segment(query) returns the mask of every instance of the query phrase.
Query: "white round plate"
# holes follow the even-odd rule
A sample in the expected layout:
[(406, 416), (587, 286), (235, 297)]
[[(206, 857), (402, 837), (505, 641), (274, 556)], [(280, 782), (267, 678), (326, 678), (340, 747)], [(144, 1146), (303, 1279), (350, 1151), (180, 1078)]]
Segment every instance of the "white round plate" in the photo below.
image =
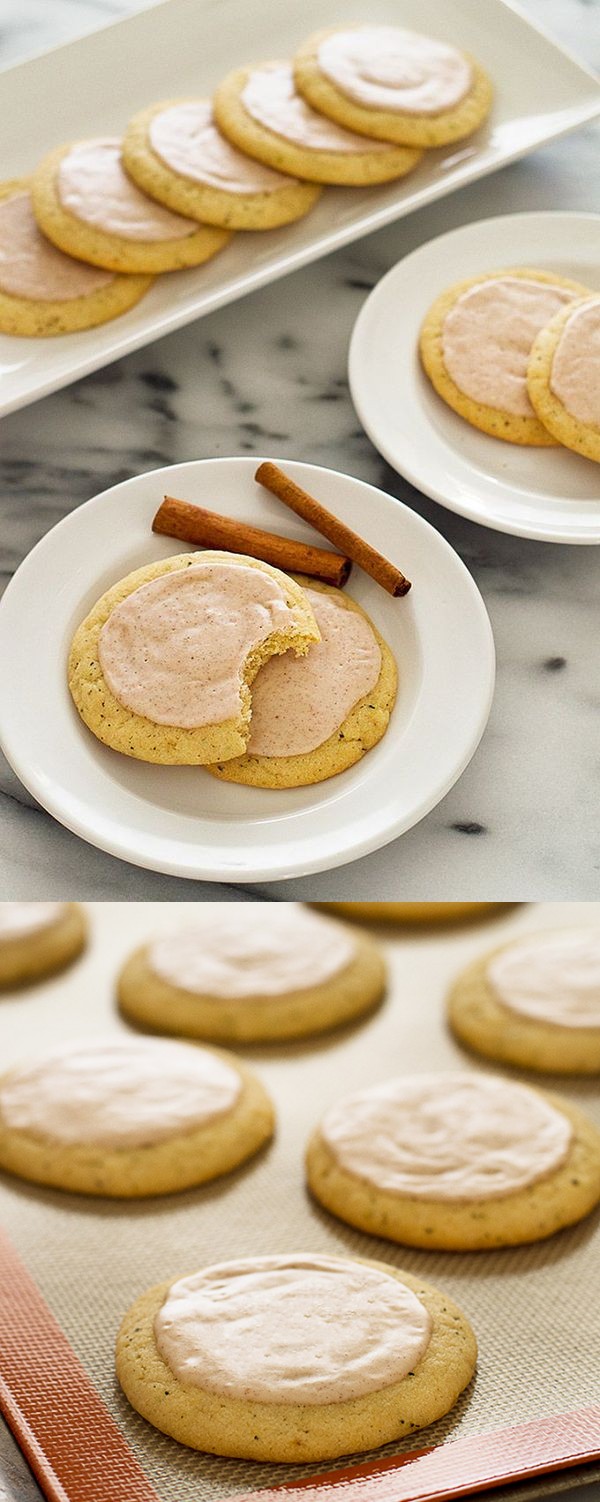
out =
[(459, 280), (506, 267), (529, 266), (571, 277), (595, 289), (600, 285), (600, 215), (544, 212), (503, 216), (464, 225), (420, 247), (390, 270), (369, 295), (354, 326), (349, 353), (349, 382), (356, 411), (370, 439), (386, 460), (418, 489), (451, 510), (494, 529), (522, 537), (574, 544), (600, 544), (600, 470), (594, 463), (561, 447), (542, 449), (514, 446), (477, 431), (443, 402), (421, 369), (418, 352), (419, 328), (429, 307), (441, 292)]
[(338, 866), (381, 846), (420, 820), (452, 786), (472, 757), (487, 721), (493, 691), (495, 650), (486, 610), (473, 580), (450, 546), (420, 517), (381, 491), (349, 476), (307, 464), (281, 461), (289, 474), (405, 570), (415, 585), (405, 599), (394, 599), (355, 568), (348, 590), (367, 610), (395, 652), (401, 685), (390, 726), (382, 742), (351, 770), (318, 786), (277, 792), (221, 783), (201, 768), (148, 765), (113, 752), (95, 739), (76, 714), (66, 683), (66, 660), (73, 631), (95, 601), (112, 583), (144, 563), (185, 550), (185, 545), (151, 533), (151, 520), (166, 492), (284, 534), (316, 540), (311, 530), (253, 481), (258, 459), (245, 457), (195, 461), (150, 472), (118, 485), (86, 503), (52, 529), (21, 564), (0, 605), (0, 708), (2, 746), (17, 775), (45, 808), (65, 826), (98, 847), (135, 864), (184, 877), (243, 882), (289, 877)]

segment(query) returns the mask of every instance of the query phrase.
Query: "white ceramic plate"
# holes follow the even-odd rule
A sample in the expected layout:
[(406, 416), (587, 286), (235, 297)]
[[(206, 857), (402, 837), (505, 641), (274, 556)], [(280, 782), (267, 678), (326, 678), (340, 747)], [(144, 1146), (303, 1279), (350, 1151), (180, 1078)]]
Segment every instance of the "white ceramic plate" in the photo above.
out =
[(442, 401), (421, 369), (418, 353), (419, 328), (430, 304), (447, 287), (461, 279), (504, 267), (529, 266), (552, 270), (597, 289), (600, 285), (600, 215), (542, 212), (496, 217), (460, 227), (422, 246), (392, 268), (366, 299), (354, 327), (349, 352), (349, 381), (356, 412), (373, 443), (391, 465), (421, 491), (452, 510), (486, 526), (518, 536), (563, 543), (600, 544), (600, 468), (595, 464), (563, 448), (535, 449), (508, 444), (475, 430)]
[[(375, 189), (328, 189), (310, 215), (296, 225), (264, 234), (241, 234), (206, 267), (160, 278), (142, 302), (125, 316), (94, 330), (42, 341), (0, 337), (0, 412), (7, 412), (66, 384), (232, 300), (515, 159), (600, 113), (600, 84), (502, 0), (337, 0), (287, 0), (280, 4), (251, 0), (167, 0), (162, 4), (3, 72), (0, 93), (0, 133), (4, 177), (30, 172), (42, 154), (59, 142), (95, 135), (119, 134), (135, 111), (159, 98), (209, 93), (234, 65), (293, 53), (307, 34), (318, 27), (363, 20), (396, 22), (458, 43), (477, 55), (492, 75), (497, 93), (490, 121), (470, 140), (442, 151), (432, 151), (406, 181)], [(527, 67), (515, 67), (515, 60), (527, 56)]]
[(274, 792), (221, 783), (199, 768), (164, 768), (130, 760), (101, 745), (79, 720), (68, 693), (65, 674), (68, 649), (75, 628), (96, 599), (114, 581), (144, 563), (182, 550), (182, 544), (151, 534), (150, 523), (165, 491), (294, 537), (316, 536), (253, 480), (257, 459), (245, 457), (198, 461), (154, 471), (120, 484), (77, 509), (47, 534), (20, 566), (0, 605), (0, 716), (3, 749), (19, 777), (50, 814), (88, 841), (135, 864), (187, 877), (249, 882), (291, 876), (337, 866), (381, 846), (420, 820), (452, 786), (470, 760), (485, 727), (493, 693), (494, 651), (490, 624), (478, 590), (459, 558), (429, 524), (389, 496), (359, 480), (315, 466), (281, 461), (291, 475), (404, 569), (415, 585), (406, 599), (394, 600), (357, 569), (350, 578), (350, 593), (364, 605), (395, 652), (401, 685), (387, 736), (353, 769), (313, 788)]

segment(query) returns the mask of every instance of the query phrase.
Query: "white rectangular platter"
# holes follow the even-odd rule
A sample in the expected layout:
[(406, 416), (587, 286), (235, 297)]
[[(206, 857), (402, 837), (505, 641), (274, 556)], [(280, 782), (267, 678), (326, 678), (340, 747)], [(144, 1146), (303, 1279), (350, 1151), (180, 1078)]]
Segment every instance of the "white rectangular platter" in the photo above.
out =
[(47, 150), (63, 141), (120, 132), (134, 112), (157, 99), (208, 94), (233, 65), (291, 55), (306, 35), (318, 27), (364, 21), (397, 23), (456, 43), (475, 54), (492, 75), (496, 93), (491, 119), (471, 140), (426, 155), (414, 173), (400, 183), (372, 189), (327, 189), (311, 214), (295, 225), (267, 233), (239, 234), (208, 266), (159, 278), (141, 303), (121, 318), (90, 331), (42, 341), (0, 336), (0, 413), (7, 413), (65, 385), (143, 345), (518, 158), (600, 114), (600, 83), (526, 21), (508, 0), (337, 0), (166, 0), (138, 14), (5, 71), (0, 80), (0, 124), (4, 178), (28, 173)]

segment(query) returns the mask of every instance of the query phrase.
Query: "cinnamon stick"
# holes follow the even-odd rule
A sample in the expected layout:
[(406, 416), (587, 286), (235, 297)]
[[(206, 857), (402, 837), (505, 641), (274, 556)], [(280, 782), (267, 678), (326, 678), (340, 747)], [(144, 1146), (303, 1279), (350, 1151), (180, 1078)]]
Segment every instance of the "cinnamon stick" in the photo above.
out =
[(338, 587), (343, 587), (349, 576), (352, 565), (350, 558), (289, 538), (274, 534), (233, 518), (221, 515), (194, 504), (166, 495), (152, 523), (152, 531), (209, 548), (218, 548), (255, 557), (288, 573), (301, 573)]
[(411, 583), (400, 570), (330, 512), (319, 502), (299, 486), (272, 462), (262, 462), (255, 473), (255, 479), (346, 554), (389, 593), (394, 596), (404, 596), (411, 589)]

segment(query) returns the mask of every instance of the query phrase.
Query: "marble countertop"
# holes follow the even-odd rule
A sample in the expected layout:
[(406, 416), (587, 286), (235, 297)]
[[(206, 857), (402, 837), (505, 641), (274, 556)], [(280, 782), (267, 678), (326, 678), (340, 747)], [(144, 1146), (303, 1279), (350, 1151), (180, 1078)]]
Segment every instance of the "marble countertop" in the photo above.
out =
[[(494, 628), (498, 657), (497, 691), (488, 730), (470, 766), (452, 791), (421, 824), (382, 851), (335, 871), (300, 880), (230, 891), (248, 899), (310, 897), (437, 899), (592, 898), (600, 893), (600, 836), (597, 822), (599, 669), (598, 592), (599, 552), (595, 548), (556, 546), (503, 536), (453, 515), (414, 491), (383, 462), (358, 425), (345, 382), (349, 333), (366, 293), (406, 249), (448, 228), (495, 213), (541, 208), (600, 210), (599, 126), (591, 126), (400, 222), (288, 277), (3, 420), (1, 432), (2, 583), (8, 578), (37, 540), (70, 509), (100, 490), (139, 471), (196, 457), (267, 451), (349, 471), (407, 501), (444, 535), (464, 560), (482, 591)], [(160, 898), (227, 896), (218, 885), (189, 883), (137, 869), (89, 847), (52, 821), (3, 762), (0, 766), (0, 892), (5, 897)], [(8, 62), (137, 8), (130, 0), (8, 0), (3, 9), (0, 55)], [(600, 6), (597, 0), (524, 0), (525, 12), (575, 54), (600, 69)]]

